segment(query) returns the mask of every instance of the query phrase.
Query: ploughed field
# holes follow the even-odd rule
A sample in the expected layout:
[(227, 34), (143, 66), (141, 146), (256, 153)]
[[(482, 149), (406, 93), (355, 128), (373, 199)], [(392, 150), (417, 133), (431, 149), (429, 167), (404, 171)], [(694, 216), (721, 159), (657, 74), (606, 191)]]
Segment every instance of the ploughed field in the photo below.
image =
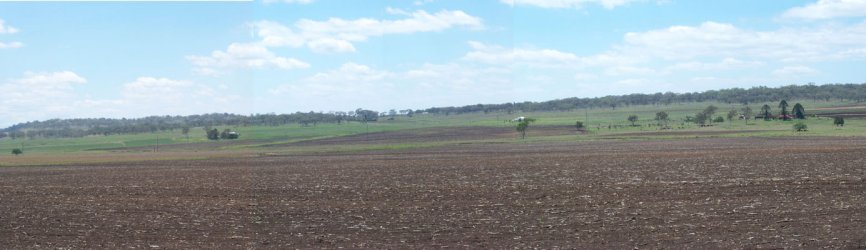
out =
[(395, 151), (250, 157), (223, 159), (102, 164), (82, 166), (0, 167), (0, 246), (7, 248), (339, 248), (435, 248), (439, 247), (504, 248), (542, 247), (547, 248), (756, 248), (760, 247), (847, 248), (866, 247), (866, 139), (862, 138), (723, 138), (640, 141), (555, 142), (532, 144), (477, 144)]

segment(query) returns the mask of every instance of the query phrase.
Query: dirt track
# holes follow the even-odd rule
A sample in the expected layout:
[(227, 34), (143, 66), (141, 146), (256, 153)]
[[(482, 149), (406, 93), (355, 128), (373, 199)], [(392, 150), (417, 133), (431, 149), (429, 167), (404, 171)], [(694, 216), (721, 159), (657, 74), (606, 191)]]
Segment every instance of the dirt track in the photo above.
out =
[(7, 248), (127, 248), (408, 248), (459, 247), (482, 248), (531, 247), (556, 248), (735, 248), (818, 247), (866, 248), (866, 138), (719, 138), (669, 141), (472, 145), (404, 151), (306, 156), (287, 156), (216, 160), (180, 161), (117, 165), (0, 168), (0, 246)]

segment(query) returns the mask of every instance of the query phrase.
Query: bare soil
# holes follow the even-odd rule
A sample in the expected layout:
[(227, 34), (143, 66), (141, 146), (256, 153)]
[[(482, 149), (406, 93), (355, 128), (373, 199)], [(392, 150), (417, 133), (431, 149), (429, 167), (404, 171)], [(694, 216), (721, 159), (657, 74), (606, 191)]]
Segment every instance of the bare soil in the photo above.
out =
[(0, 168), (0, 245), (4, 248), (279, 248), (554, 248), (866, 248), (866, 138), (795, 137), (791, 138), (718, 138), (662, 141), (616, 141), (521, 144), (468, 145), (400, 151), (260, 157), (66, 166)]
[[(516, 138), (518, 134), (513, 126), (505, 127), (496, 127), (481, 126), (477, 127), (448, 127), (402, 130), (398, 131), (380, 132), (338, 137), (303, 141), (285, 144), (273, 145), (267, 145), (271, 147), (294, 146), (305, 146), (372, 144), (381, 144), (412, 143), (421, 142), (485, 140), (507, 138)], [(544, 136), (571, 135), (581, 133), (572, 126), (533, 126), (527, 134), (530, 136)]]

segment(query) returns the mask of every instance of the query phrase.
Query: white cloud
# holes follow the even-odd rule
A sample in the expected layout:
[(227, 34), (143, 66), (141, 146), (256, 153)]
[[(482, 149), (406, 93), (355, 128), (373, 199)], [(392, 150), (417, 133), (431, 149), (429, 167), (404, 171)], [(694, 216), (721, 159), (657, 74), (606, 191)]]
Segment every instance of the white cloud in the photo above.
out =
[(435, 32), (457, 27), (465, 27), (473, 29), (480, 29), (484, 27), (482, 19), (468, 14), (462, 11), (452, 11), (444, 10), (434, 13), (430, 13), (420, 10), (411, 13), (401, 10), (388, 8), (388, 12), (396, 15), (407, 16), (407, 18), (394, 20), (384, 20), (368, 18), (349, 20), (338, 18), (331, 18), (325, 21), (317, 21), (306, 19), (299, 20), (290, 27), (271, 21), (259, 21), (251, 24), (257, 36), (261, 38), (261, 43), (266, 46), (282, 46), (299, 47), (306, 46), (315, 52), (355, 52), (353, 43), (365, 41), (369, 38), (391, 34), (408, 34), (420, 32)]
[(17, 28), (10, 26), (6, 25), (4, 20), (2, 19), (0, 19), (0, 34), (14, 34), (18, 32), (19, 31)]
[(828, 19), (848, 17), (857, 17), (866, 16), (866, 1), (860, 0), (819, 0), (815, 3), (809, 4), (805, 6), (792, 8), (786, 11), (782, 14), (783, 18), (790, 18), (812, 20)]
[(263, 2), (267, 4), (271, 3), (275, 3), (280, 2), (290, 4), (309, 4), (314, 2), (314, 0), (263, 0)]
[[(0, 18), (0, 35), (5, 34), (14, 34), (16, 33), (20, 31), (16, 28), (11, 26), (6, 25), (4, 20)], [(11, 49), (20, 48), (24, 46), (23, 43), (19, 42), (6, 42), (0, 41), (0, 49)]]
[(251, 103), (233, 92), (227, 87), (214, 87), (189, 81), (152, 77), (140, 77), (131, 82), (123, 84), (117, 98), (109, 99), (96, 99), (78, 93), (76, 89), (89, 81), (75, 72), (67, 71), (37, 73), (27, 72), (20, 78), (0, 82), (0, 118), (1, 126), (7, 126), (21, 122), (59, 118), (94, 117), (140, 117), (152, 115), (185, 115), (215, 112), (227, 112), (246, 113), (252, 110)]
[(683, 62), (675, 64), (667, 68), (668, 71), (722, 71), (736, 69), (750, 68), (764, 66), (765, 64), (764, 62), (756, 61), (745, 61), (739, 60), (735, 58), (724, 58), (722, 61), (711, 63), (696, 61)]
[(584, 7), (585, 5), (594, 4), (600, 5), (607, 9), (611, 9), (631, 3), (640, 1), (642, 0), (500, 0), (501, 3), (507, 4), (512, 6), (517, 5), (526, 5), (544, 8), (570, 8), (579, 9)]
[(44, 72), (40, 73), (26, 72), (22, 78), (9, 80), (4, 83), (0, 84), (0, 121), (11, 122), (20, 122), (59, 117), (67, 117), (79, 111), (69, 104), (77, 100), (74, 91), (74, 86), (86, 83), (86, 79), (71, 71), (60, 71), (58, 72)]
[(425, 108), (434, 106), (472, 104), (480, 102), (489, 103), (512, 101), (521, 94), (532, 94), (531, 86), (521, 88), (514, 86), (511, 69), (503, 67), (479, 67), (462, 64), (427, 64), (403, 71), (393, 71), (378, 69), (366, 65), (347, 63), (338, 68), (317, 74), (275, 88), (270, 91), (276, 97), (265, 101), (278, 102), (282, 100), (288, 102), (274, 104), (302, 111), (306, 107), (329, 107), (329, 109), (350, 110), (360, 107), (382, 110), (393, 108)]
[(469, 45), (474, 49), (463, 56), (463, 60), (479, 62), (491, 64), (510, 64), (534, 66), (540, 67), (551, 66), (560, 66), (578, 62), (578, 57), (574, 54), (551, 49), (536, 49), (514, 48), (507, 48), (497, 45), (492, 45), (470, 40)]
[(809, 67), (805, 66), (787, 66), (776, 70), (772, 72), (774, 75), (782, 77), (789, 76), (796, 76), (811, 75), (818, 74), (819, 71)]
[(355, 52), (356, 50), (354, 46), (348, 41), (329, 38), (323, 38), (308, 42), (308, 47), (313, 51), (319, 53), (330, 53), (351, 52)]
[(612, 53), (624, 56), (638, 55), (669, 60), (688, 60), (707, 57), (738, 58), (747, 57), (751, 58), (772, 59), (783, 61), (815, 61), (841, 59), (851, 55), (843, 52), (866, 47), (866, 23), (837, 27), (799, 28), (801, 29), (785, 28), (773, 31), (757, 31), (741, 29), (733, 25), (713, 22), (706, 22), (698, 26), (673, 26), (666, 29), (627, 33), (623, 44), (616, 47)]
[(9, 49), (20, 48), (24, 46), (23, 43), (19, 42), (9, 42), (11, 43), (0, 42), (0, 49)]
[(188, 56), (187, 59), (193, 63), (196, 67), (194, 71), (200, 74), (207, 75), (220, 75), (232, 71), (240, 69), (250, 69), (273, 68), (289, 70), (294, 69), (301, 69), (311, 67), (308, 63), (293, 58), (279, 57), (262, 45), (256, 44), (233, 43), (229, 45), (225, 51), (214, 51), (208, 56)]

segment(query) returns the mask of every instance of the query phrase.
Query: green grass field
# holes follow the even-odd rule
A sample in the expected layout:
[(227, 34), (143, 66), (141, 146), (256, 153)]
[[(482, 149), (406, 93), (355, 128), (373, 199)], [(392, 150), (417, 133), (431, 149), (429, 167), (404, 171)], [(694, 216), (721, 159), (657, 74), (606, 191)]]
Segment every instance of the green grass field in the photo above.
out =
[[(366, 124), (354, 122), (341, 124), (320, 124), (316, 126), (302, 127), (298, 125), (235, 127), (217, 127), (221, 129), (228, 128), (240, 132), (243, 145), (231, 145), (224, 141), (208, 141), (203, 130), (199, 128), (192, 129), (188, 137), (181, 134), (179, 130), (137, 134), (53, 139), (38, 138), (13, 140), (9, 138), (0, 139), (0, 161), (11, 156), (12, 149), (22, 148), (26, 155), (57, 155), (105, 152), (109, 149), (133, 147), (145, 148), (159, 145), (178, 144), (208, 145), (226, 143), (226, 147), (215, 147), (224, 150), (248, 150), (258, 145), (282, 143), (366, 133), (438, 127), (483, 126), (500, 127), (514, 127), (515, 123), (507, 122), (519, 115), (538, 119), (532, 126), (573, 126), (576, 121), (583, 121), (589, 133), (577, 136), (532, 137), (531, 126), (528, 141), (596, 140), (619, 134), (658, 131), (654, 118), (656, 112), (663, 111), (669, 113), (670, 120), (669, 125), (676, 131), (751, 131), (747, 133), (728, 133), (710, 136), (866, 136), (866, 119), (847, 119), (845, 127), (837, 128), (832, 123), (832, 119), (811, 117), (803, 121), (810, 129), (805, 132), (792, 132), (792, 125), (800, 121), (749, 121), (735, 120), (715, 124), (711, 127), (699, 127), (692, 123), (683, 122), (686, 116), (692, 116), (709, 105), (716, 105), (719, 109), (714, 116), (725, 116), (730, 109), (742, 110), (743, 105), (705, 102), (667, 105), (624, 106), (613, 109), (581, 109), (564, 112), (519, 112), (511, 114), (501, 113), (480, 113), (453, 115), (417, 115), (413, 117), (398, 116), (393, 121), (386, 118)], [(381, 148), (402, 148), (439, 146), (443, 143), (407, 143), (407, 144), (366, 147), (361, 146), (345, 147), (335, 147), (343, 150), (359, 150)], [(861, 106), (854, 103), (801, 101), (809, 114), (827, 111), (809, 112), (813, 108), (852, 106)], [(678, 138), (686, 136), (653, 135), (649, 136), (626, 136), (619, 139), (659, 139)], [(627, 120), (628, 115), (638, 115), (640, 126), (632, 127)], [(763, 103), (749, 105), (757, 114)], [(776, 103), (769, 103), (775, 114), (779, 111)], [(864, 112), (861, 107), (840, 111)], [(500, 142), (515, 142), (522, 141), (516, 138)], [(799, 101), (790, 101), (791, 106)]]

